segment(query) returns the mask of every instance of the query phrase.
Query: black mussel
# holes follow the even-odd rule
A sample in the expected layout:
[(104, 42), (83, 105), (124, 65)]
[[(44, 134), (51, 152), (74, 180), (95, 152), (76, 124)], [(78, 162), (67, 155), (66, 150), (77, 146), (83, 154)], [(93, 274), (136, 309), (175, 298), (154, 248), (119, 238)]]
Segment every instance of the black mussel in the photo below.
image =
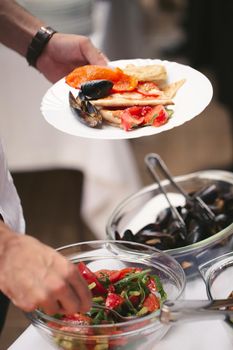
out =
[(176, 241), (175, 237), (167, 233), (160, 232), (156, 232), (154, 235), (154, 238), (149, 239), (144, 243), (148, 245), (152, 245), (159, 249), (167, 250), (168, 249), (174, 248)]
[(205, 238), (204, 229), (203, 225), (198, 222), (197, 220), (193, 219), (190, 222), (188, 227), (187, 228), (188, 233), (186, 238), (185, 240), (187, 244), (192, 244), (196, 243), (201, 240)]
[(185, 207), (177, 207), (177, 209), (181, 216), (184, 221), (189, 220), (189, 216), (190, 216), (188, 209)]
[(115, 240), (121, 240), (121, 237), (118, 231), (115, 231)]
[(233, 214), (233, 193), (232, 192), (224, 194), (222, 198), (223, 198), (224, 202), (224, 210), (227, 212), (232, 212)]
[(93, 99), (93, 100), (101, 98), (103, 98), (109, 95), (113, 86), (113, 82), (109, 80), (92, 80), (94, 81), (89, 81), (80, 85), (82, 86), (80, 87), (83, 94), (89, 99)]
[(226, 188), (222, 188), (216, 184), (210, 184), (212, 185), (206, 186), (199, 191), (189, 193), (190, 196), (201, 198), (205, 203), (213, 215), (209, 216), (206, 214), (210, 213), (202, 208), (203, 204), (196, 198), (194, 202), (188, 201), (182, 206), (176, 206), (176, 209), (183, 221), (183, 222), (174, 216), (170, 207), (161, 210), (158, 214), (154, 223), (149, 223), (138, 231), (134, 236), (132, 232), (126, 232), (125, 234), (126, 240), (135, 240), (136, 242), (145, 244), (162, 250), (166, 250), (185, 246), (196, 243), (214, 235), (228, 226), (233, 223), (233, 194), (232, 190), (228, 191)]
[(215, 218), (215, 226), (216, 232), (220, 231), (228, 225), (228, 218), (226, 214), (222, 213), (218, 215)]
[(136, 233), (135, 238), (135, 240), (139, 243), (144, 243), (149, 240), (154, 238), (157, 237), (158, 234), (162, 232), (160, 232), (155, 230), (149, 230), (147, 226), (150, 226), (148, 225), (146, 226)]
[(180, 221), (179, 221), (175, 219), (174, 219), (170, 221), (168, 226), (167, 227), (166, 231), (168, 231), (171, 235), (175, 235), (177, 234), (179, 235), (180, 230), (182, 225), (181, 225)]
[(151, 223), (145, 226), (136, 233), (136, 236), (141, 235), (143, 233), (145, 235), (150, 235), (152, 232), (152, 234), (157, 231), (160, 231), (160, 226), (158, 224), (154, 223)]
[(75, 98), (73, 94), (69, 91), (69, 103), (72, 110), (82, 123), (90, 127), (99, 127), (102, 123), (102, 117), (98, 109), (87, 100), (84, 99), (82, 93), (79, 93), (77, 97)]
[(172, 220), (172, 213), (170, 208), (166, 208), (159, 212), (159, 214), (157, 216), (155, 223), (162, 229), (166, 228), (170, 220), (171, 218)]
[(127, 229), (124, 233), (122, 237), (123, 240), (135, 242), (135, 237), (131, 230)]
[(196, 192), (194, 194), (195, 197), (199, 197), (207, 204), (212, 204), (216, 199), (219, 195), (219, 191), (220, 191), (217, 185), (216, 184), (212, 184), (208, 186), (207, 186)]
[(210, 205), (208, 205), (209, 209), (216, 215), (220, 214), (222, 212), (224, 204), (224, 201), (221, 199), (217, 199), (214, 204)]

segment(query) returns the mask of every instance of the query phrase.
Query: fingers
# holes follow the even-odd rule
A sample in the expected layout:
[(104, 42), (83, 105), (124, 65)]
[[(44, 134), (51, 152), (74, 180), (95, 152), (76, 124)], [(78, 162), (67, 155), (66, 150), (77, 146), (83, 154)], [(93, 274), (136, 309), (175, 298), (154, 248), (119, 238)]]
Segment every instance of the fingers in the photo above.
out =
[(2, 254), (0, 266), (1, 270), (0, 279), (0, 290), (11, 299), (14, 304), (26, 312), (30, 312), (39, 307), (45, 312), (49, 314), (60, 313), (69, 313), (84, 312), (88, 311), (91, 305), (91, 295), (86, 282), (81, 276), (76, 266), (59, 253), (53, 249), (28, 236), (19, 239), (16, 244), (8, 244), (8, 250), (7, 254)]
[(80, 44), (81, 51), (83, 55), (89, 63), (89, 64), (102, 65), (107, 65), (108, 61), (107, 57), (103, 54), (101, 50), (97, 49), (88, 38), (84, 37), (81, 40), (81, 46)]
[(38, 308), (42, 309), (47, 314), (52, 315), (57, 313), (70, 314), (78, 312), (85, 313), (91, 308), (91, 295), (86, 282), (80, 275), (76, 267), (65, 259), (59, 256), (57, 261), (49, 269), (46, 273), (44, 278), (42, 279), (37, 276), (33, 277), (31, 274), (26, 276), (21, 276), (20, 283), (17, 280), (17, 289), (14, 284), (10, 286), (10, 288), (3, 291), (12, 301), (14, 305), (26, 312), (30, 312)]
[(91, 306), (91, 293), (88, 288), (88, 286), (85, 280), (83, 279), (75, 266), (73, 266), (75, 270), (74, 269), (74, 274), (70, 280), (70, 284), (72, 289), (73, 289), (74, 294), (77, 295), (80, 299), (80, 312), (86, 313), (90, 308)]
[(85, 313), (90, 309), (91, 305), (91, 294), (89, 290), (86, 282), (80, 275), (75, 266), (75, 265), (71, 264), (69, 268), (69, 273), (65, 280), (61, 280), (57, 281), (57, 286), (55, 283), (53, 286), (53, 296), (57, 299), (61, 309), (63, 313), (72, 314), (70, 313), (80, 312)]

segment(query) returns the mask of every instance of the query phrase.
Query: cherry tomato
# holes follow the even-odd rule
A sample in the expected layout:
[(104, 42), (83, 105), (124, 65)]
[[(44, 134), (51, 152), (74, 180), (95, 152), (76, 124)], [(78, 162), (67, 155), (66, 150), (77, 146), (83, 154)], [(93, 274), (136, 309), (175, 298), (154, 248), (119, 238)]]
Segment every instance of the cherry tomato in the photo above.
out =
[(124, 298), (119, 295), (115, 293), (109, 292), (106, 299), (105, 303), (106, 307), (110, 308), (111, 309), (116, 309), (124, 303)]
[(104, 287), (100, 282), (96, 276), (83, 262), (79, 262), (77, 265), (78, 269), (82, 276), (87, 282), (90, 286), (91, 283), (95, 283), (96, 287), (91, 290), (94, 294), (98, 293), (105, 294), (107, 291)]
[(150, 293), (146, 299), (145, 299), (143, 303), (143, 307), (147, 307), (148, 311), (148, 312), (152, 312), (160, 308), (160, 304), (159, 300), (154, 294)]

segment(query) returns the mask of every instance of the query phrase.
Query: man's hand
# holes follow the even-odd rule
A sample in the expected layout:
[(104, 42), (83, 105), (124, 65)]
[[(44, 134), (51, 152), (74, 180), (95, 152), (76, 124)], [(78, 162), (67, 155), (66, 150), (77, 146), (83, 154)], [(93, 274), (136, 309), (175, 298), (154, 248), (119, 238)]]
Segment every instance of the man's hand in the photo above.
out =
[(39, 57), (36, 65), (38, 70), (49, 80), (53, 83), (60, 79), (69, 73), (78, 66), (89, 64), (102, 65), (106, 65), (108, 61), (104, 54), (97, 49), (87, 37), (77, 35), (56, 33), (49, 41), (42, 53)]
[(17, 234), (10, 232), (6, 237), (4, 243), (4, 249), (0, 249), (0, 290), (11, 299), (16, 306), (27, 312), (31, 311), (39, 307), (48, 314), (63, 313), (87, 312), (91, 305), (91, 295), (86, 283), (79, 273), (77, 268), (55, 250), (43, 244), (30, 236)]

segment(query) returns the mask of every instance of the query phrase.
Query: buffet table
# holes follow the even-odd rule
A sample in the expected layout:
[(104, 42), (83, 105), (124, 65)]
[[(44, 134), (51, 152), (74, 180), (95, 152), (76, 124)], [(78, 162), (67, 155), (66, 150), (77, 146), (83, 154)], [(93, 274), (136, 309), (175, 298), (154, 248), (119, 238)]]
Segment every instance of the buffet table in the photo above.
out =
[[(223, 326), (223, 321), (207, 321), (195, 322), (173, 326), (164, 338), (157, 344), (153, 348), (153, 350), (171, 350), (175, 349), (184, 350), (217, 350), (221, 349), (228, 350), (232, 350), (233, 345), (226, 331)], [(25, 350), (29, 349), (38, 350), (53, 350), (54, 348), (50, 345), (41, 336), (33, 326), (29, 326), (26, 330), (7, 350)], [(188, 281), (183, 297), (187, 299), (195, 298), (206, 299), (205, 286), (203, 282), (199, 277), (191, 281)]]

